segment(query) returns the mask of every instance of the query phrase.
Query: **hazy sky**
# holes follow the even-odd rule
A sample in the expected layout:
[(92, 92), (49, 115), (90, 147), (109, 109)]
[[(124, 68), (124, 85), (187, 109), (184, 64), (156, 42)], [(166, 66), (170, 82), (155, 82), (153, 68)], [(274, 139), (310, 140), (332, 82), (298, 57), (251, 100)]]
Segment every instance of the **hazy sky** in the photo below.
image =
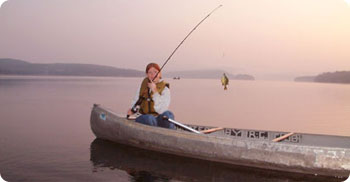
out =
[(156, 62), (161, 65), (180, 42), (198, 22), (220, 4), (224, 5), (208, 18), (186, 41), (169, 62), (164, 71), (200, 69), (223, 69), (234, 74), (241, 73), (251, 74), (258, 79), (279, 78), (294, 78), (294, 76), (315, 75), (323, 72), (341, 70), (350, 70), (350, 5), (344, 0), (184, 0), (149, 0), (141, 1), (119, 0), (8, 0), (0, 8), (0, 58), (13, 58), (25, 60), (35, 63), (80, 63), (97, 64), (142, 70), (148, 62)]

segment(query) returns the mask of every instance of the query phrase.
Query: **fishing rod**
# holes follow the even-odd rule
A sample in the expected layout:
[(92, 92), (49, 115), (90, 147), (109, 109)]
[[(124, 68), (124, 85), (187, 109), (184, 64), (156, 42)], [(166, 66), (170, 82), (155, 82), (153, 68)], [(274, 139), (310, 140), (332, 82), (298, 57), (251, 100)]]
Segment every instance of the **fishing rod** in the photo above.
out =
[[(158, 75), (161, 72), (164, 67), (172, 57), (179, 48), (190, 35), (196, 30), (199, 25), (203, 22), (214, 12), (218, 9), (224, 5), (220, 5), (213, 10), (197, 24), (186, 36), (179, 44), (170, 55), (166, 60), (165, 62), (152, 80), (152, 83)], [(140, 106), (144, 98), (145, 97), (140, 96), (136, 103), (134, 105), (131, 110), (134, 114), (135, 113), (138, 111), (138, 106)], [(127, 118), (129, 117), (128, 115)]]
[(206, 20), (211, 14), (221, 7), (223, 6), (221, 5), (220, 5), (213, 10), (205, 17), (190, 31), (187, 35), (180, 43), (170, 55), (160, 69), (160, 70), (152, 80), (153, 82), (155, 78), (156, 78), (163, 68), (171, 58), (178, 49), (184, 42), (200, 24)]

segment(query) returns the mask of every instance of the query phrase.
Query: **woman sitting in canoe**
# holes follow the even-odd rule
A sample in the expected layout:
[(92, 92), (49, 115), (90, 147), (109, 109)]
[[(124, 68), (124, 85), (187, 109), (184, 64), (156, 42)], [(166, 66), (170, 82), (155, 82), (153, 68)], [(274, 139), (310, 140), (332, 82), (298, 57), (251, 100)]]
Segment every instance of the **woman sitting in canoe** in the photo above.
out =
[[(149, 63), (146, 68), (146, 78), (142, 82), (140, 87), (137, 91), (137, 93), (132, 102), (132, 108), (137, 101), (140, 105), (139, 111), (142, 115), (136, 118), (136, 122), (148, 125), (155, 126), (159, 126), (161, 127), (175, 129), (174, 124), (163, 118), (166, 117), (174, 120), (174, 116), (172, 112), (168, 111), (168, 108), (170, 104), (170, 95), (169, 84), (162, 80), (160, 69), (159, 65), (155, 63)], [(133, 113), (132, 109), (128, 109), (127, 115), (132, 115)]]

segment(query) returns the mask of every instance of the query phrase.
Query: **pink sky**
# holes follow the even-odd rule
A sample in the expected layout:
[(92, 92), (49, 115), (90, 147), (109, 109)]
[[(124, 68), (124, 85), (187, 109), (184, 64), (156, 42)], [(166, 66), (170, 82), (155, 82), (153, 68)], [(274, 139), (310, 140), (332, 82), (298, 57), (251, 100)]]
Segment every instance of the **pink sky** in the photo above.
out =
[(223, 0), (219, 1), (211, 0), (178, 0), (174, 1), (164, 0), (130, 1), (124, 0), (8, 0), (0, 8), (0, 58), (13, 58), (25, 60), (35, 63), (80, 63), (97, 64), (142, 70), (148, 62), (157, 62), (162, 64), (174, 49), (193, 27), (213, 9), (222, 3), (223, 7), (210, 16), (186, 41), (170, 61), (164, 71), (200, 69), (223, 69), (234, 74), (243, 73), (254, 75), (258, 79), (292, 79), (296, 76), (309, 75), (315, 75), (323, 72), (341, 70), (350, 70), (350, 6), (343, 0)]

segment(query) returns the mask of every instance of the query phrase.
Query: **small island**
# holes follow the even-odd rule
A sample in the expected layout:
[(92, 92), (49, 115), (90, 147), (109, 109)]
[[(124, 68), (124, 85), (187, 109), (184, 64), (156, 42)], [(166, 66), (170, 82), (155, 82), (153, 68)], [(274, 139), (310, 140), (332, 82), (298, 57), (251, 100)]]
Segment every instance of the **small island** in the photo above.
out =
[(337, 71), (335, 72), (330, 72), (322, 73), (316, 76), (304, 76), (295, 78), (295, 81), (307, 82), (311, 82), (328, 83), (335, 83), (350, 84), (350, 71)]
[(315, 77), (314, 81), (316, 82), (333, 83), (344, 83), (349, 84), (350, 82), (350, 71), (337, 71), (335, 72), (331, 72), (323, 73)]
[(237, 80), (255, 80), (255, 78), (253, 76), (245, 74), (236, 74), (238, 75), (233, 75), (232, 79)]

